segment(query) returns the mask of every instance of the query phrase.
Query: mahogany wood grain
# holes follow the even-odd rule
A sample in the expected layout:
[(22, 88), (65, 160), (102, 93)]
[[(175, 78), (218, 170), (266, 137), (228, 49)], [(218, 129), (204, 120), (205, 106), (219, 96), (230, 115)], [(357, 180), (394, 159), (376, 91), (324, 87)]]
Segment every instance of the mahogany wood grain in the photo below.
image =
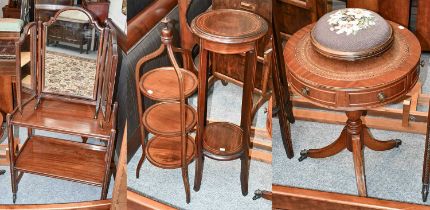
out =
[(206, 126), (203, 141), (204, 154), (209, 157), (220, 160), (235, 159), (241, 155), (243, 151), (243, 132), (241, 128), (235, 124), (222, 122), (215, 122), (209, 124)]
[(61, 140), (40, 136), (31, 136), (25, 143), (20, 151), (15, 164), (16, 170), (31, 173), (80, 182), (99, 186), (102, 184), (105, 170), (105, 164), (104, 157), (107, 152), (105, 147), (98, 146), (63, 140)]
[[(143, 124), (148, 131), (154, 134), (165, 136), (175, 136), (180, 135), (181, 131), (181, 118), (178, 117), (180, 113), (180, 103), (173, 103), (165, 102), (163, 103), (159, 103), (147, 109), (143, 115), (142, 120)], [(185, 129), (187, 132), (192, 130), (196, 124), (197, 118), (197, 114), (195, 110), (191, 106), (187, 105), (185, 110), (186, 114), (186, 121), (185, 123), (186, 127)]]
[(317, 21), (320, 16), (324, 15), (327, 11), (327, 0), (311, 0), (307, 1), (297, 0), (277, 0), (276, 15), (278, 15), (281, 21), (279, 21), (279, 31), (283, 33), (291, 35), (307, 25)]
[[(111, 210), (119, 210), (126, 209), (127, 207), (127, 132), (124, 132), (122, 140), (121, 147), (119, 154), (115, 177), (115, 181), (113, 190), (112, 195), (112, 203)], [(124, 131), (128, 130), (127, 122), (126, 122), (124, 127)]]
[[(182, 142), (181, 137), (175, 136), (177, 137), (165, 137), (155, 136), (149, 140), (146, 146), (146, 152), (147, 158), (152, 164), (162, 168), (173, 169), (177, 168), (181, 168), (182, 164), (182, 157), (181, 152), (182, 148), (181, 146)], [(195, 153), (194, 139), (190, 136), (188, 136), (187, 141), (187, 153), (186, 155), (187, 165), (193, 161)]]
[(127, 209), (130, 210), (175, 210), (177, 209), (167, 205), (151, 199), (147, 198), (132, 191), (128, 190), (127, 193), (127, 201), (128, 199), (127, 205)]
[[(243, 133), (241, 162), (241, 181), (242, 195), (246, 196), (248, 193), (250, 134), (250, 129), (252, 121), (251, 116), (253, 103), (252, 94), (254, 89), (256, 66), (257, 64), (258, 40), (265, 36), (269, 29), (267, 22), (261, 17), (250, 12), (240, 10), (226, 9), (219, 9), (206, 12), (198, 16), (192, 21), (191, 26), (192, 31), (200, 40), (200, 52), (199, 73), (198, 106), (197, 137), (196, 135), (197, 151), (194, 190), (198, 191), (201, 185), (203, 170), (204, 152), (212, 153), (210, 150), (205, 150), (203, 146), (204, 142), (204, 137), (206, 130), (210, 125), (206, 125), (207, 117), (207, 96), (208, 74), (208, 52), (222, 54), (240, 54), (246, 51), (245, 60), (244, 84), (242, 98), (241, 120), (240, 127)], [(225, 154), (218, 153), (206, 156), (212, 157), (215, 155), (220, 156)], [(225, 158), (231, 160), (230, 153)], [(236, 134), (235, 137), (241, 136)]]
[[(142, 125), (140, 125), (141, 137), (141, 143), (143, 151), (136, 170), (136, 177), (139, 178), (139, 172), (145, 157), (155, 166), (166, 169), (180, 167), (186, 195), (186, 202), (190, 204), (191, 198), (188, 169), (188, 165), (193, 158), (195, 153), (193, 139), (187, 135), (194, 127), (196, 123), (197, 114), (193, 107), (188, 105), (186, 99), (186, 94), (189, 96), (191, 92), (195, 91), (197, 82), (194, 75), (180, 68), (174, 54), (176, 48), (172, 47), (173, 33), (170, 27), (170, 20), (166, 18), (162, 20), (163, 27), (161, 31), (161, 46), (155, 51), (141, 58), (136, 65), (135, 76), (137, 98), (139, 115), (142, 116)], [(162, 54), (166, 49), (168, 57), (173, 67), (160, 68), (148, 72), (140, 77), (140, 69), (142, 65)], [(148, 97), (160, 102), (153, 105), (143, 112), (143, 102), (141, 94), (151, 96)], [(162, 75), (169, 70), (170, 78), (163, 80), (164, 84), (154, 84), (159, 82), (159, 78), (154, 78), (154, 74)], [(145, 141), (145, 132), (144, 128), (155, 135), (147, 144)], [(149, 92), (145, 87), (159, 88)], [(158, 94), (151, 95), (154, 91)], [(184, 84), (189, 82), (191, 86)]]
[[(153, 100), (159, 100), (163, 101), (170, 100), (179, 100), (179, 91), (178, 89), (179, 85), (176, 73), (174, 72), (172, 67), (162, 67), (150, 71), (146, 73), (141, 77), (139, 85), (141, 93), (147, 97)], [(184, 92), (186, 99), (197, 90), (198, 81), (196, 76), (189, 71), (184, 69), (181, 69), (184, 81)]]
[(396, 0), (394, 5), (392, 1), (382, 0), (347, 0), (347, 7), (358, 8), (363, 8), (371, 10), (376, 12), (386, 19), (397, 23), (407, 27), (409, 26), (411, 0)]
[[(16, 201), (19, 180), (25, 172), (89, 184), (101, 186), (101, 200), (106, 199), (110, 180), (112, 160), (116, 135), (116, 125), (118, 104), (113, 102), (113, 95), (115, 83), (118, 54), (116, 40), (116, 33), (111, 27), (110, 20), (103, 28), (95, 22), (91, 15), (87, 11), (77, 7), (62, 8), (48, 23), (30, 23), (33, 31), (37, 30), (38, 38), (37, 46), (34, 40), (31, 45), (31, 49), (36, 52), (43, 52), (47, 35), (43, 31), (47, 25), (52, 24), (63, 11), (77, 10), (86, 14), (95, 27), (101, 30), (104, 38), (101, 38), (99, 56), (103, 53), (102, 59), (98, 62), (95, 82), (100, 84), (93, 101), (89, 103), (69, 96), (44, 94), (42, 90), (42, 83), (44, 79), (43, 53), (38, 53), (30, 60), (35, 61), (37, 56), (37, 74), (32, 74), (33, 87), (35, 91), (22, 102), (21, 87), (22, 80), (16, 79), (17, 95), (17, 107), (7, 115), (7, 121), (10, 167), (13, 202)], [(79, 136), (85, 140), (90, 137), (106, 141), (106, 145), (102, 147), (83, 143), (69, 142), (59, 139), (34, 136), (33, 129), (42, 130)], [(25, 127), (28, 131), (28, 138), (23, 148), (17, 148), (14, 131), (14, 127)], [(16, 77), (21, 79), (20, 60), (17, 59)], [(35, 40), (35, 32), (32, 36)]]
[(8, 205), (0, 205), (0, 209), (14, 209), (27, 210), (32, 209), (61, 210), (72, 210), (70, 209), (79, 210), (107, 210), (111, 209), (111, 200), (109, 199), (107, 200), (90, 201), (82, 202), (76, 202), (61, 204), (30, 204)]
[[(270, 43), (271, 33), (271, 28), (264, 38), (263, 38), (258, 41), (258, 46), (257, 50), (258, 60), (256, 72), (256, 77), (254, 86), (254, 90), (258, 97), (252, 111), (252, 115), (253, 119), (258, 110), (269, 99), (271, 92), (271, 82), (270, 78), (272, 61), (271, 56), (271, 47)], [(244, 54), (237, 55), (230, 55), (215, 53), (211, 55), (211, 70), (212, 76), (210, 79), (211, 83), (216, 80), (221, 80), (224, 84), (231, 83), (239, 86), (243, 86), (245, 67), (245, 59)], [(223, 9), (231, 9), (249, 11), (262, 17), (269, 23), (273, 20), (271, 19), (272, 9), (272, 4), (271, 0), (214, 0), (212, 3), (212, 9), (216, 10)]]
[(0, 76), (0, 112), (5, 114), (11, 112), (13, 109), (13, 103), (12, 84), (12, 77), (10, 76)]
[(11, 18), (20, 19), (21, 11), (20, 9), (9, 5), (5, 5), (2, 9), (3, 14), (3, 18)]
[(0, 138), (2, 138), (4, 130), (3, 129), (3, 125), (2, 127), (4, 119), (2, 112), (1, 114), (0, 112)]
[[(331, 144), (320, 149), (303, 150), (298, 161), (302, 161), (308, 157), (315, 158), (322, 158), (334, 155), (346, 148), (353, 153), (354, 167), (358, 192), (360, 196), (367, 196), (364, 170), (363, 151), (364, 146), (379, 151), (389, 150), (400, 145), (401, 140), (392, 140), (385, 142), (376, 140), (368, 133), (368, 129), (362, 122), (361, 117), (364, 111), (370, 108), (380, 106), (403, 98), (417, 83), (419, 68), (418, 63), (420, 58), (421, 50), (417, 39), (411, 32), (395, 23), (391, 22), (395, 35), (394, 45), (382, 55), (355, 62), (334, 60), (317, 53), (309, 43), (309, 32), (313, 24), (303, 28), (292, 36), (286, 44), (284, 51), (288, 77), (291, 85), (297, 93), (308, 99), (312, 103), (330, 109), (346, 112), (347, 118), (346, 125), (338, 139)], [(399, 55), (403, 61), (395, 65), (389, 57)], [(359, 74), (368, 71), (364, 76)], [(375, 63), (379, 65), (372, 67)]]
[(419, 40), (423, 51), (429, 51), (430, 49), (430, 2), (425, 0), (418, 0), (417, 14), (416, 21), (416, 34)]
[(127, 37), (125, 46), (123, 44), (123, 50), (128, 51), (146, 34), (164, 17), (177, 5), (178, 1), (176, 0), (158, 0), (150, 4), (147, 8), (142, 11), (137, 15), (127, 22)]
[[(38, 107), (37, 112), (33, 111), (37, 101), (32, 99), (28, 105), (24, 106), (22, 114), (18, 114), (14, 115), (12, 122), (17, 125), (25, 126), (57, 132), (81, 135), (88, 137), (98, 138), (106, 140), (110, 138), (111, 127), (107, 124), (105, 128), (100, 128), (98, 120), (94, 120), (93, 118), (95, 110), (93, 106), (83, 104), (71, 103), (66, 103), (59, 101), (46, 99), (42, 101)], [(63, 108), (67, 105), (67, 109)]]
[(286, 186), (272, 185), (272, 208), (275, 209), (302, 210), (300, 209), (317, 210), (329, 210), (338, 209), (363, 210), (386, 209), (398, 209), (400, 210), (405, 209), (428, 210), (430, 207), (423, 205), (394, 201), (363, 197), (330, 192), (324, 192), (320, 191)]
[(291, 159), (294, 155), (293, 147), (291, 137), (290, 127), (290, 123), (294, 123), (295, 120), (292, 108), (293, 106), (291, 101), (290, 96), (288, 81), (284, 72), (286, 72), (286, 68), (283, 54), (282, 45), (280, 23), (282, 22), (280, 6), (278, 0), (271, 0), (274, 7), (272, 16), (273, 38), (272, 42), (273, 56), (272, 79), (275, 100), (272, 102), (276, 102), (276, 107), (278, 107), (278, 113), (279, 121), (281, 132), (281, 136), (283, 144), (287, 157)]
[[(310, 25), (302, 29), (289, 39), (284, 50), (286, 65), (292, 71), (287, 71), (288, 77), (293, 88), (300, 93), (305, 92), (304, 97), (309, 99), (317, 105), (331, 109), (346, 110), (350, 111), (366, 109), (376, 107), (396, 101), (402, 98), (416, 83), (418, 79), (419, 67), (419, 63), (421, 52), (420, 44), (415, 36), (408, 29), (400, 29), (398, 24), (391, 22), (394, 30), (395, 36), (403, 38), (395, 38), (393, 46), (385, 53), (380, 56), (357, 62), (342, 61), (336, 62), (319, 54), (312, 49), (309, 44), (308, 35), (313, 25)], [(389, 65), (394, 57), (402, 57), (406, 62), (400, 62), (394, 66)], [(296, 57), (299, 45), (304, 47), (301, 52), (307, 53), (304, 57)], [(365, 71), (373, 74), (366, 74), (366, 75), (375, 75), (367, 78), (364, 74), (359, 76), (363, 71), (363, 67), (366, 67)], [(336, 69), (332, 73), (324, 72), (324, 68)], [(317, 66), (311, 72), (309, 69), (311, 64)], [(306, 65), (301, 65), (299, 60), (305, 59)], [(344, 72), (350, 72), (346, 79)], [(306, 81), (302, 80), (306, 73)], [(334, 90), (339, 87), (343, 90)], [(318, 84), (316, 87), (311, 84)], [(380, 68), (380, 66), (385, 66), (385, 68)]]
[(88, 0), (83, 0), (82, 3), (82, 7), (86, 9), (92, 13), (93, 14), (100, 24), (104, 24), (108, 17), (109, 12), (109, 8), (110, 2), (105, 0), (92, 1)]

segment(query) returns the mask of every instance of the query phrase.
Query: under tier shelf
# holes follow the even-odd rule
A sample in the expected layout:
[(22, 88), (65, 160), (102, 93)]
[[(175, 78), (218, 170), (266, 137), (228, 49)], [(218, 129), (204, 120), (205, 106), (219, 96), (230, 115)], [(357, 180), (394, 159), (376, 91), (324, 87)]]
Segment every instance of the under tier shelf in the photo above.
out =
[(205, 127), (203, 141), (204, 154), (209, 157), (218, 160), (230, 160), (235, 159), (241, 156), (243, 152), (243, 133), (242, 129), (238, 126), (234, 124), (226, 122), (215, 122), (209, 124)]
[(99, 186), (103, 183), (106, 165), (105, 160), (106, 149), (105, 147), (58, 139), (40, 136), (32, 136), (27, 140), (16, 159), (15, 167), (18, 171), (52, 177)]

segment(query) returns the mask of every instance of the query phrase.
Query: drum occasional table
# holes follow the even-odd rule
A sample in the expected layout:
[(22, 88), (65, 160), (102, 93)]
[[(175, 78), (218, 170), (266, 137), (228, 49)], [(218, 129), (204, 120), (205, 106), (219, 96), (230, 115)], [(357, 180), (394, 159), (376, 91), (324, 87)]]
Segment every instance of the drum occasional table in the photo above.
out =
[(326, 147), (319, 149), (302, 150), (299, 162), (308, 157), (313, 158), (323, 158), (335, 155), (346, 148), (353, 153), (353, 158), (358, 192), (360, 196), (367, 196), (363, 159), (363, 148), (367, 147), (373, 150), (380, 151), (389, 150), (402, 144), (400, 140), (379, 141), (372, 137), (366, 125), (362, 123), (361, 117), (367, 109), (384, 105), (401, 99), (417, 82), (419, 75), (419, 63), (421, 52), (421, 47), (416, 37), (407, 29), (395, 23), (390, 22), (393, 29), (394, 39), (392, 46), (386, 52), (374, 57), (356, 61), (339, 60), (323, 56), (313, 48), (310, 35), (313, 25), (305, 27), (293, 35), (288, 41), (284, 49), (284, 54), (287, 70), (287, 76), (292, 88), (312, 103), (329, 109), (345, 111), (348, 119), (345, 126), (338, 139)]

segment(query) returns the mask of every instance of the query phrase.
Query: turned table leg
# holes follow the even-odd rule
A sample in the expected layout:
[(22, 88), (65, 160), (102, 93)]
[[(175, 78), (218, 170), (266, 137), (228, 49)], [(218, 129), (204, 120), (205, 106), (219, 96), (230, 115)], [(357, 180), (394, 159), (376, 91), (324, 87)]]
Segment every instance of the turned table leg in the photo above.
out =
[(363, 127), (361, 119), (362, 111), (354, 111), (352, 112), (345, 112), (348, 118), (346, 127), (348, 136), (347, 140), (351, 141), (350, 145), (352, 146), (353, 159), (356, 179), (357, 188), (358, 190), (359, 196), (367, 196), (364, 165), (363, 154), (364, 144), (364, 140), (360, 137), (362, 137), (362, 133)]

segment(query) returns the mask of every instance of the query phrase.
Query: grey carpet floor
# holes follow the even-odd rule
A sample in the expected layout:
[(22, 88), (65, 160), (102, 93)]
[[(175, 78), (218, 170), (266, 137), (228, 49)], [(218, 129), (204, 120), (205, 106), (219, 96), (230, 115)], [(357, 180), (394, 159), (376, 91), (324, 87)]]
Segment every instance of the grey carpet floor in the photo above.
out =
[[(252, 199), (254, 191), (258, 189), (271, 190), (272, 178), (272, 165), (256, 161), (251, 161), (249, 184), (249, 192), (248, 196), (242, 196), (240, 184), (240, 160), (229, 161), (225, 162), (217, 161), (207, 158), (205, 160), (202, 184), (199, 192), (191, 191), (191, 203), (186, 205), (185, 198), (185, 194), (180, 169), (167, 170), (158, 168), (145, 161), (140, 171), (141, 177), (136, 180), (135, 172), (141, 153), (140, 149), (128, 163), (128, 187), (132, 190), (145, 196), (178, 208), (185, 209), (227, 209), (231, 210), (240, 209), (271, 209), (271, 202), (261, 199), (254, 201)], [(208, 99), (208, 119), (228, 121), (238, 124), (240, 121), (240, 112), (242, 89), (234, 85), (223, 86), (218, 80), (214, 86), (214, 91), (210, 90), (210, 96)], [(266, 117), (263, 109), (267, 106), (267, 102), (258, 112), (254, 125), (260, 127), (265, 125)], [(189, 178), (192, 189), (194, 181), (194, 173), (195, 163), (189, 164)], [(196, 101), (195, 96), (190, 101), (195, 107)]]
[[(84, 201), (99, 200), (100, 198), (101, 188), (84, 184), (61, 180), (52, 178), (29, 174), (24, 174), (18, 186), (18, 190), (16, 204), (34, 204), (57, 203), (79, 202)], [(12, 196), (10, 171), (8, 166), (0, 166), (0, 169), (4, 169), (7, 170), (5, 174), (0, 176), (0, 204), (13, 204)], [(82, 141), (79, 137), (36, 130), (35, 134), (76, 141)], [(27, 133), (25, 129), (19, 129), (19, 135), (20, 139), (25, 139), (26, 133)], [(113, 177), (110, 184), (108, 197), (110, 198), (114, 183)], [(92, 139), (89, 139), (88, 143), (99, 143)], [(3, 138), (2, 143), (7, 143), (7, 139)]]
[[(278, 120), (274, 117), (273, 138), (273, 183), (278, 185), (289, 186), (355, 195), (357, 195), (357, 191), (352, 159), (352, 155), (349, 151), (345, 150), (334, 156), (322, 159), (317, 159), (307, 158), (302, 162), (298, 162), (299, 152), (303, 149), (319, 148), (327, 145), (337, 138), (344, 126), (301, 121), (297, 121), (291, 128), (295, 155), (294, 159), (288, 159), (283, 148)], [(381, 140), (386, 140), (394, 138), (399, 138), (403, 141), (401, 146), (388, 151), (376, 152), (366, 148), (364, 152), (365, 167), (368, 195), (370, 197), (423, 204), (421, 197), (421, 188), (422, 184), (421, 179), (425, 136), (423, 135), (385, 131), (372, 129), (371, 131), (374, 137)], [(430, 205), (427, 201), (426, 205)]]

